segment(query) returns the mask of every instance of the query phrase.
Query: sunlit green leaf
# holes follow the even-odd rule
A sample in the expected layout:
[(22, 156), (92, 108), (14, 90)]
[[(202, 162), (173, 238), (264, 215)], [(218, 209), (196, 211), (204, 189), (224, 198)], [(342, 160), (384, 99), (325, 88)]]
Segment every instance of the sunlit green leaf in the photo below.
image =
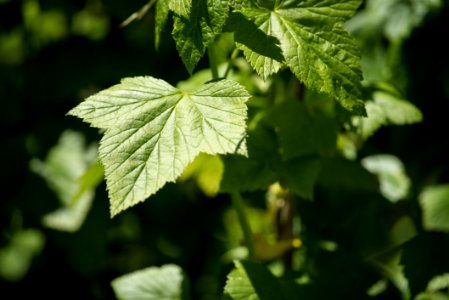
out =
[[(254, 22), (250, 21), (246, 17), (239, 13), (231, 13), (226, 29), (234, 33), (234, 37), (237, 47), (243, 51), (247, 60), (260, 76), (266, 79), (269, 76), (279, 71), (284, 61), (278, 40), (271, 36), (268, 28), (269, 24), (264, 18), (254, 18)], [(266, 11), (260, 11), (261, 14), (266, 14)], [(253, 13), (258, 13), (258, 11), (254, 9)]]
[(246, 108), (245, 103), (249, 97), (247, 91), (236, 82), (225, 80), (207, 84), (193, 92), (186, 92), (175, 88), (164, 81), (150, 77), (125, 78), (121, 83), (90, 97), (68, 113), (77, 116), (97, 127), (107, 129), (102, 139), (99, 151), (101, 160), (105, 167), (105, 173), (111, 204), (111, 216), (115, 215), (121, 211), (146, 199), (168, 182), (174, 181), (189, 163), (201, 152), (212, 154), (236, 153), (246, 154), (245, 131)]
[(336, 99), (347, 109), (357, 114), (365, 115), (364, 106), (361, 100), (361, 83), (362, 77), (359, 53), (355, 40), (343, 29), (343, 24), (354, 14), (361, 2), (360, 0), (348, 0), (331, 2), (323, 0), (311, 0), (307, 1), (283, 1), (269, 9), (268, 5), (261, 8), (245, 8), (240, 11), (244, 16), (256, 24), (263, 32), (278, 39), (287, 64), (300, 81), (316, 91), (325, 93)]
[(228, 276), (224, 291), (228, 295), (234, 300), (245, 300), (249, 299), (253, 300), (284, 299), (279, 282), (269, 270), (262, 265), (253, 262), (245, 261), (235, 261), (235, 268)]
[(227, 0), (193, 0), (190, 17), (186, 18), (181, 16), (174, 16), (174, 26), (172, 34), (175, 41), (178, 52), (189, 73), (192, 74), (193, 70), (201, 58), (204, 54), (207, 47), (222, 30), (228, 16), (229, 6)]
[(183, 299), (183, 284), (184, 276), (180, 267), (176, 265), (166, 265), (159, 267), (151, 267), (133, 272), (122, 276), (113, 280), (111, 284), (118, 299), (128, 300), (135, 299), (135, 300), (139, 299), (158, 300), (162, 299), (167, 300), (179, 300)]
[(171, 10), (178, 15), (187, 18), (189, 18), (191, 6), (192, 6), (192, 0), (160, 0), (157, 2), (167, 2), (170, 10)]
[(396, 156), (383, 154), (381, 155), (376, 155), (365, 157), (361, 162), (364, 168), (370, 172), (377, 175), (379, 179), (380, 191), (383, 196), (392, 202), (395, 202), (406, 197), (409, 191), (411, 183), (409, 178), (406, 173), (404, 165)]
[(435, 231), (440, 231), (449, 232), (449, 184), (445, 184), (443, 185), (439, 185), (429, 186), (424, 189), (420, 195), (419, 199), (423, 212), (422, 221), (423, 219), (423, 225), (426, 230)]

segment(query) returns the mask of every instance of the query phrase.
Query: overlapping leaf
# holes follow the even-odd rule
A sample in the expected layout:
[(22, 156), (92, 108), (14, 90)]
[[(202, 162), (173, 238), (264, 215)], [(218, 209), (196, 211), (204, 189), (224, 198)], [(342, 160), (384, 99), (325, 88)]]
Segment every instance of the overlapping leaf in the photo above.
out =
[(159, 47), (161, 39), (162, 32), (165, 25), (166, 24), (169, 13), (169, 4), (170, 2), (161, 0), (163, 1), (157, 1), (156, 5), (155, 14), (155, 45), (156, 49)]
[(284, 299), (279, 281), (277, 279), (267, 268), (262, 265), (248, 261), (235, 261), (235, 268), (228, 276), (225, 288), (225, 293), (229, 295), (233, 299), (237, 300), (250, 299)]
[(204, 54), (207, 47), (222, 30), (228, 16), (229, 6), (228, 0), (193, 0), (191, 9), (190, 18), (174, 15), (174, 26), (172, 34), (175, 40), (176, 46), (180, 56), (189, 73), (192, 73), (195, 66)]
[(191, 6), (192, 6), (192, 0), (161, 0), (157, 2), (167, 2), (170, 9), (171, 10), (175, 13), (186, 18), (189, 18)]
[(183, 283), (184, 277), (181, 268), (176, 265), (165, 265), (160, 267), (151, 267), (133, 272), (114, 279), (111, 284), (118, 299), (141, 299), (156, 300), (160, 299), (171, 300), (178, 300), (185, 299), (183, 296)]
[(362, 74), (359, 59), (359, 52), (354, 39), (343, 28), (343, 23), (352, 16), (360, 4), (361, 0), (352, 0), (332, 1), (320, 0), (292, 1), (283, 1), (272, 9), (264, 8), (244, 8), (240, 11), (245, 17), (253, 22), (265, 33), (273, 36), (279, 40), (283, 55), (287, 64), (295, 75), (307, 86), (319, 92), (325, 93), (336, 99), (347, 109), (357, 114), (365, 115), (363, 103), (360, 99)]
[(194, 92), (185, 92), (173, 87), (164, 81), (150, 77), (125, 78), (121, 83), (92, 96), (68, 113), (82, 118), (96, 127), (107, 129), (100, 143), (100, 158), (105, 167), (105, 173), (111, 204), (111, 214), (113, 215), (143, 200), (161, 188), (164, 184), (175, 180), (189, 163), (201, 152), (212, 154), (235, 153), (246, 154), (245, 131), (246, 107), (245, 102), (249, 97), (247, 91), (236, 82), (224, 80), (204, 85)]
[(257, 14), (252, 17), (253, 21), (248, 20), (246, 17), (239, 13), (231, 13), (226, 29), (234, 33), (234, 37), (237, 47), (243, 51), (247, 60), (261, 77), (266, 78), (270, 75), (277, 73), (281, 67), (284, 61), (281, 50), (278, 44), (278, 40), (270, 35), (269, 22), (262, 16), (267, 14), (268, 12), (264, 10), (253, 8), (252, 13)]

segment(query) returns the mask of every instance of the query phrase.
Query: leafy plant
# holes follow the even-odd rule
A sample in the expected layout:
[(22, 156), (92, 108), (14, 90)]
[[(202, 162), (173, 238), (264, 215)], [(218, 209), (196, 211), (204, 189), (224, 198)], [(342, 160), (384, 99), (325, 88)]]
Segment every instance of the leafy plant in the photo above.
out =
[[(62, 168), (57, 148), (50, 153), (46, 163), (34, 161), (34, 169), (39, 172), (53, 185), (63, 204), (62, 212), (46, 218), (47, 226), (72, 231), (79, 228), (104, 170), (112, 217), (153, 196), (169, 182), (194, 180), (206, 196), (227, 195), (231, 200), (242, 232), (231, 243), (223, 261), (235, 261), (223, 289), (223, 295), (232, 299), (284, 299), (339, 298), (327, 288), (331, 279), (339, 283), (342, 265), (331, 257), (344, 258), (350, 246), (343, 240), (314, 240), (310, 225), (321, 220), (307, 215), (313, 205), (337, 211), (332, 220), (322, 220), (346, 228), (378, 221), (374, 214), (365, 219), (363, 215), (345, 219), (345, 204), (333, 204), (335, 187), (349, 190), (346, 197), (369, 195), (376, 210), (384, 199), (394, 203), (408, 198), (411, 183), (399, 158), (383, 154), (358, 159), (358, 153), (368, 139), (383, 126), (411, 124), (422, 121), (422, 112), (404, 98), (392, 75), (396, 60), (382, 60), (382, 72), (375, 70), (379, 57), (366, 46), (371, 35), (360, 28), (380, 14), (388, 23), (374, 23), (391, 41), (391, 49), (376, 43), (381, 56), (394, 56), (400, 44), (429, 11), (438, 7), (438, 1), (426, 1), (427, 5), (412, 1), (409, 8), (415, 14), (395, 32), (389, 17), (381, 13), (373, 1), (368, 1), (364, 10), (353, 19), (363, 0), (152, 0), (123, 23), (124, 27), (150, 12), (155, 18), (155, 47), (159, 47), (168, 25), (173, 25), (171, 33), (177, 51), (190, 77), (174, 86), (165, 80), (147, 76), (125, 78), (119, 83), (89, 97), (68, 113), (99, 129), (102, 135), (98, 150), (98, 160), (83, 157), (83, 143), (78, 141), (70, 159), (74, 162), (73, 168)], [(375, 296), (383, 292), (390, 281), (404, 299), (411, 299), (411, 292), (401, 264), (402, 246), (416, 235), (415, 224), (406, 216), (383, 228), (383, 237), (356, 246), (353, 254), (362, 257), (353, 267), (374, 275), (371, 286), (360, 286), (360, 294)], [(111, 283), (117, 297), (123, 299), (185, 299), (190, 297), (188, 283), (179, 265), (146, 268), (116, 279)], [(436, 208), (447, 208), (447, 186), (426, 188), (420, 197), (424, 212), (424, 229), (447, 231), (447, 216)], [(66, 174), (70, 191), (64, 190), (56, 179), (58, 170)], [(65, 148), (67, 138), (78, 139), (72, 132), (61, 137), (60, 147)], [(335, 270), (320, 273), (320, 266), (328, 261)], [(88, 204), (77, 210), (85, 195)], [(208, 57), (209, 68), (197, 70), (206, 63)], [(388, 7), (401, 7), (398, 0)], [(60, 219), (73, 218), (65, 223)]]

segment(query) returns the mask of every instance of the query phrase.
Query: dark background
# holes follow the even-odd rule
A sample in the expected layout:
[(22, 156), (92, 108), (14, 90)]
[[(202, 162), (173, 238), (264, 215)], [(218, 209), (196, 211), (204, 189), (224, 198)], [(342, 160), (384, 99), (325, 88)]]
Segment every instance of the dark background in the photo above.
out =
[[(220, 290), (230, 266), (220, 266), (218, 261), (225, 247), (220, 238), (223, 229), (221, 213), (230, 204), (225, 194), (213, 199), (204, 198), (192, 185), (169, 185), (155, 196), (113, 219), (109, 218), (108, 201), (104, 182), (99, 186), (93, 207), (80, 231), (72, 234), (55, 231), (42, 226), (41, 217), (58, 206), (58, 200), (42, 178), (30, 171), (29, 162), (34, 157), (44, 159), (49, 149), (56, 144), (60, 134), (68, 128), (83, 132), (90, 141), (100, 140), (98, 132), (76, 118), (66, 116), (67, 112), (90, 94), (117, 83), (123, 77), (149, 75), (163, 79), (172, 84), (188, 77), (167, 31), (158, 52), (154, 50), (153, 14), (124, 28), (119, 28), (120, 23), (147, 2), (143, 1), (95, 1), (39, 0), (41, 12), (57, 11), (66, 29), (56, 37), (24, 23), (23, 8), (26, 1), (0, 1), (0, 37), (20, 31), (21, 44), (13, 50), (0, 52), (0, 159), (1, 200), (0, 205), (0, 248), (6, 245), (14, 231), (20, 228), (38, 228), (46, 237), (44, 249), (33, 260), (28, 273), (17, 283), (0, 278), (0, 299), (20, 299), (30, 294), (37, 298), (58, 299), (113, 299), (110, 281), (118, 276), (146, 266), (173, 263), (181, 265), (191, 278), (193, 294), (206, 298)], [(405, 42), (402, 48), (403, 64), (409, 78), (404, 95), (423, 111), (424, 121), (417, 125), (383, 128), (362, 148), (360, 156), (378, 153), (391, 153), (401, 158), (413, 183), (413, 192), (409, 202), (373, 208), (381, 214), (409, 213), (419, 224), (421, 214), (416, 196), (425, 185), (449, 182), (449, 47), (446, 40), (449, 27), (449, 8), (446, 4), (442, 10), (426, 19)], [(431, 277), (449, 271), (449, 239), (447, 234), (426, 232), (419, 228), (419, 235), (408, 243), (402, 260), (413, 294), (422, 291)], [(362, 288), (375, 276), (359, 264), (359, 259), (351, 252), (336, 257), (316, 257), (330, 274), (322, 278), (324, 288), (334, 288), (334, 298), (356, 299), (358, 290), (350, 281), (358, 279)], [(336, 211), (331, 204), (305, 205), (302, 209), (311, 213), (303, 222), (317, 223), (314, 234), (343, 240), (357, 237), (354, 226), (348, 232), (331, 222), (343, 222), (372, 207), (347, 202)], [(83, 10), (107, 20), (107, 31), (98, 39), (74, 32), (72, 25), (74, 15)], [(395, 299), (399, 296), (393, 287), (381, 299)], [(343, 268), (349, 271), (333, 284), (325, 278), (336, 278)], [(164, 251), (160, 240), (170, 243), (177, 251)], [(364, 234), (376, 233), (376, 228), (368, 228)]]

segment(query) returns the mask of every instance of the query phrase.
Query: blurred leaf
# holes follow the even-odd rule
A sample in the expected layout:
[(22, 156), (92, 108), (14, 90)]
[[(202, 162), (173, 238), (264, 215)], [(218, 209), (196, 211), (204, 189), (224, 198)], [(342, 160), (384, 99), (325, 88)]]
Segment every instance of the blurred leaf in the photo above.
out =
[(151, 267), (133, 272), (114, 279), (111, 283), (115, 294), (118, 299), (129, 300), (134, 299), (161, 300), (159, 299), (170, 300), (178, 300), (185, 299), (184, 293), (186, 292), (183, 284), (184, 276), (180, 267), (176, 265), (171, 264), (158, 267)]
[(302, 157), (293, 159), (288, 161), (283, 164), (281, 180), (283, 185), (295, 194), (302, 197), (306, 199), (313, 199), (313, 193), (314, 189), (320, 170), (320, 159), (315, 156), (310, 156), (306, 157)]
[(447, 289), (449, 288), (449, 273), (446, 273), (441, 275), (433, 277), (429, 282), (426, 290), (431, 292), (435, 292), (440, 290)]
[(228, 276), (224, 290), (225, 294), (229, 295), (233, 300), (245, 300), (249, 299), (254, 300), (284, 299), (279, 282), (267, 268), (260, 264), (248, 261), (234, 261), (235, 268)]
[(190, 178), (194, 178), (202, 191), (209, 197), (214, 197), (218, 192), (223, 173), (223, 163), (220, 157), (216, 155), (214, 156), (203, 153), (200, 153), (194, 160), (191, 164), (189, 164), (179, 178), (182, 182)]
[(401, 294), (403, 300), (407, 300), (411, 299), (411, 296), (408, 279), (406, 278), (403, 269), (405, 268), (400, 264), (402, 252), (396, 249), (394, 249), (378, 255), (368, 260), (379, 270), (382, 275), (394, 284)]
[(400, 246), (414, 237), (418, 234), (416, 227), (412, 219), (408, 216), (402, 216), (395, 222), (390, 231), (390, 241), (393, 246)]
[(61, 203), (61, 207), (55, 211), (44, 216), (42, 221), (46, 226), (54, 229), (72, 232), (77, 231), (82, 224), (91, 206), (95, 193), (95, 189), (101, 181), (103, 177), (103, 168), (99, 163), (95, 162), (96, 158), (97, 146), (92, 146), (86, 148), (83, 134), (69, 130), (67, 130), (62, 133), (57, 145), (50, 150), (46, 158), (45, 163), (35, 158), (30, 162), (30, 166), (33, 171), (44, 177), (50, 187), (56, 192)]
[(337, 125), (335, 119), (319, 114), (312, 114), (301, 102), (290, 100), (286, 100), (274, 108), (268, 118), (268, 120), (277, 130), (282, 150), (282, 155), (285, 160), (305, 155), (316, 154), (327, 154), (332, 153), (336, 150), (337, 132)]
[(250, 96), (239, 83), (229, 80), (223, 80), (203, 85), (194, 92), (181, 91), (162, 80), (151, 77), (124, 78), (121, 83), (98, 93), (90, 97), (69, 112), (69, 114), (79, 117), (93, 126), (107, 129), (99, 147), (100, 159), (104, 166), (110, 201), (110, 211), (112, 216), (144, 200), (164, 186), (168, 182), (172, 182), (178, 178), (190, 162), (201, 152), (212, 154), (237, 153), (246, 155), (245, 129), (246, 109), (245, 103)]
[(367, 290), (367, 294), (371, 297), (374, 297), (382, 293), (387, 289), (387, 285), (388, 283), (385, 279), (381, 279), (375, 283)]
[(413, 29), (421, 24), (426, 15), (432, 11), (441, 8), (443, 3), (443, 0), (368, 0), (365, 9), (360, 12), (351, 19), (346, 25), (350, 31), (358, 35), (363, 35), (367, 36), (372, 35), (372, 31), (380, 31), (391, 41), (397, 41), (408, 37)]
[(391, 202), (395, 202), (404, 198), (408, 195), (411, 183), (409, 178), (406, 173), (404, 166), (398, 158), (392, 155), (385, 154), (375, 155), (366, 157), (360, 161), (364, 168), (370, 172), (378, 176), (381, 194)]
[(375, 177), (362, 167), (358, 161), (352, 161), (339, 157), (335, 157), (333, 158), (321, 159), (321, 170), (318, 179), (318, 184), (327, 189), (333, 189), (355, 191), (375, 191), (378, 189)]
[(375, 91), (372, 96), (374, 100), (366, 102), (367, 117), (354, 117), (354, 122), (358, 127), (362, 138), (366, 139), (379, 129), (381, 126), (388, 125), (402, 125), (416, 123), (422, 121), (422, 114), (420, 110), (410, 102), (399, 98), (391, 93), (389, 93), (382, 91)]
[(17, 29), (8, 33), (4, 32), (0, 35), (0, 63), (3, 63), (11, 65), (17, 65), (23, 62), (25, 58), (27, 52), (25, 46), (24, 35), (23, 30)]
[(72, 232), (77, 231), (81, 226), (90, 208), (95, 195), (95, 189), (103, 179), (104, 175), (104, 171), (102, 165), (98, 162), (94, 162), (87, 170), (77, 181), (79, 185), (77, 193), (72, 198), (69, 204), (58, 209), (57, 210), (47, 214), (43, 218), (44, 225), (50, 228)]
[(449, 287), (449, 272), (441, 275), (433, 277), (428, 284), (425, 292), (421, 293), (415, 297), (415, 300), (449, 300), (449, 294), (447, 290)]
[(14, 233), (9, 243), (6, 247), (0, 249), (0, 276), (9, 281), (16, 282), (22, 279), (26, 274), (31, 265), (32, 259), (42, 251), (45, 241), (45, 237), (41, 231), (34, 229), (28, 229), (24, 230), (21, 230)]
[(92, 40), (100, 40), (104, 38), (107, 34), (109, 29), (109, 20), (106, 15), (96, 14), (93, 13), (88, 10), (84, 10), (77, 13), (73, 16), (72, 23), (72, 32), (75, 34), (84, 36)]
[(449, 184), (445, 184), (443, 185), (439, 185), (429, 186), (424, 189), (419, 196), (419, 200), (423, 213), (422, 219), (424, 228), (429, 231), (438, 231), (449, 232)]
[(254, 242), (255, 254), (256, 258), (260, 261), (271, 261), (280, 258), (290, 250), (294, 248), (301, 247), (302, 243), (299, 239), (295, 239), (274, 241), (263, 235), (254, 235)]
[(449, 295), (438, 292), (433, 293), (429, 292), (425, 292), (417, 295), (414, 299), (417, 300), (449, 300)]
[(60, 10), (55, 10), (41, 11), (41, 10), (38, 0), (25, 0), (22, 5), (22, 11), (25, 28), (31, 32), (33, 40), (39, 47), (50, 42), (62, 39), (64, 37), (68, 34), (67, 20), (65, 15)]
[[(244, 237), (239, 222), (238, 217), (234, 208), (230, 208), (224, 212), (223, 217), (223, 223), (227, 233), (227, 241), (230, 248), (236, 247), (240, 245)], [(246, 214), (250, 227), (252, 231), (255, 235), (267, 235), (271, 233), (271, 230), (267, 213), (265, 210), (260, 209), (249, 206), (245, 206), (245, 210)]]
[(278, 161), (276, 136), (272, 129), (261, 121), (255, 129), (248, 132), (247, 144), (248, 146), (248, 157), (233, 155), (228, 155), (223, 157), (224, 169), (223, 177), (219, 191), (227, 192), (235, 190), (246, 191), (251, 191), (266, 188), (273, 182), (277, 180), (279, 175), (278, 170)]

